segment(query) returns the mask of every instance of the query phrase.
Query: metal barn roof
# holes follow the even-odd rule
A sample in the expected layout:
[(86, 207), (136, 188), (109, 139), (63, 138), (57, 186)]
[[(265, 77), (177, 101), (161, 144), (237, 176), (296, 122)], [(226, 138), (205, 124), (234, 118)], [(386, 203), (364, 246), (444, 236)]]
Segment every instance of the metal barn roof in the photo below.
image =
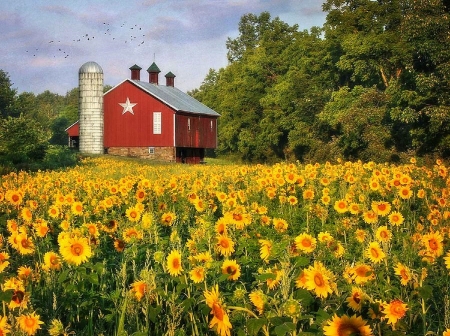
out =
[(136, 80), (130, 80), (130, 81), (168, 105), (177, 111), (182, 112), (194, 113), (207, 115), (214, 116), (221, 116), (217, 112), (208, 107), (182, 91), (174, 87), (170, 86), (157, 85), (147, 82), (140, 81)]

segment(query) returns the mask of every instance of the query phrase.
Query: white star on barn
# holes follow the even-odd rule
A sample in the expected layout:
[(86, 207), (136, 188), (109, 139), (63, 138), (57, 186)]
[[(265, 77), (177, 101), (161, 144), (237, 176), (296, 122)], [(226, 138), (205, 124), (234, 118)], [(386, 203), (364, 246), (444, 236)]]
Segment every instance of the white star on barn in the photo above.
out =
[(134, 115), (133, 108), (138, 103), (130, 103), (130, 101), (128, 97), (127, 98), (125, 103), (119, 103), (119, 105), (120, 105), (124, 108), (122, 114), (123, 115), (127, 112), (129, 112)]

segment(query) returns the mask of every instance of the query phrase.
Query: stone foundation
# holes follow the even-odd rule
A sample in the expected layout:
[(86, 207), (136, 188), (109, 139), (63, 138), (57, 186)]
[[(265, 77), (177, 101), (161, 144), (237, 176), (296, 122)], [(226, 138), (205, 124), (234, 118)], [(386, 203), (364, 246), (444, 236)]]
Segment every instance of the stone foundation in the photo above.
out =
[[(124, 156), (131, 157), (135, 157), (152, 160), (159, 161), (175, 162), (176, 159), (175, 154), (175, 149), (174, 147), (111, 147), (107, 149), (107, 153), (111, 155)], [(153, 153), (151, 153), (151, 148), (153, 148)]]

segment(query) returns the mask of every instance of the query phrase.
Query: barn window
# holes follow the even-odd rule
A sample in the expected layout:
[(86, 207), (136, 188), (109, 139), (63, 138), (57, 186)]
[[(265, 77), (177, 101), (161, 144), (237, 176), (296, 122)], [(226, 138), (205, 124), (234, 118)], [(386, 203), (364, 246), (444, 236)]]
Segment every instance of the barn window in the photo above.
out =
[(150, 147), (148, 148), (149, 154), (153, 155), (154, 153), (155, 155), (155, 148), (154, 147)]
[(162, 130), (161, 123), (161, 112), (153, 112), (153, 134), (161, 134)]
[(187, 122), (188, 130), (189, 132), (191, 129), (190, 117), (189, 119), (188, 117), (188, 124)]
[(211, 131), (213, 131), (213, 119), (212, 121), (211, 119), (210, 124)]

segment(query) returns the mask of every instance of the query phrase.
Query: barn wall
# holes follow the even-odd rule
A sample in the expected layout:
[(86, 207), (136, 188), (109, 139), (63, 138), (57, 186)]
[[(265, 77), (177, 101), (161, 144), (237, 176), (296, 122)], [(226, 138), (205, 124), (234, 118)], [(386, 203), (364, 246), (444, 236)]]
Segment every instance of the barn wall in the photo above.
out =
[(151, 160), (172, 162), (176, 161), (175, 152), (175, 147), (153, 147), (154, 153), (150, 155), (149, 147), (108, 147), (108, 154), (112, 155), (142, 158)]
[[(186, 114), (177, 114), (175, 123), (176, 145), (178, 147), (205, 148), (217, 148), (217, 118), (202, 115)], [(212, 121), (212, 127), (210, 126)]]
[[(124, 82), (104, 95), (104, 145), (106, 148), (113, 147), (146, 147), (150, 146), (161, 147), (172, 147), (174, 143), (173, 136), (174, 111), (144, 91), (128, 81)], [(161, 112), (162, 122), (162, 134), (157, 135), (153, 134), (153, 112)], [(124, 108), (118, 103), (125, 103), (128, 97), (131, 103), (137, 103), (133, 108), (134, 115), (128, 112), (122, 114)]]

